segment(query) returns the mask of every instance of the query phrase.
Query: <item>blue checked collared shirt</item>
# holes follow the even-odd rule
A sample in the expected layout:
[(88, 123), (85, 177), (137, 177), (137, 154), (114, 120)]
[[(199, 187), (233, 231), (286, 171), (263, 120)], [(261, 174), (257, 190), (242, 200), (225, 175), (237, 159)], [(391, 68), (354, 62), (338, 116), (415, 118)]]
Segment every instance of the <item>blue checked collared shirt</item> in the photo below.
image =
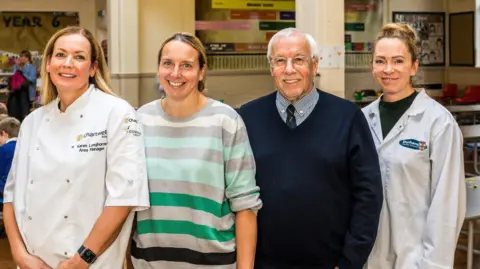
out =
[[(314, 87), (313, 90), (309, 93), (299, 100), (293, 103), (293, 105), (295, 108), (295, 118), (297, 126), (299, 125), (310, 115), (318, 101), (319, 97), (318, 91)], [(279, 91), (277, 91), (276, 100), (276, 105), (279, 113), (283, 121), (286, 122), (287, 116), (287, 108), (291, 103), (281, 95)]]

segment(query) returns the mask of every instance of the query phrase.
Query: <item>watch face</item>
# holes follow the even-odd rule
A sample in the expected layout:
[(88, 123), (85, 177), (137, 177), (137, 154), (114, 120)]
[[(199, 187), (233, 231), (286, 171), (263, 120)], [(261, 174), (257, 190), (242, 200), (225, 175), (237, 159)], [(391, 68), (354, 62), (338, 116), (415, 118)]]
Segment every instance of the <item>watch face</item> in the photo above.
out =
[(84, 259), (87, 263), (91, 263), (95, 261), (96, 257), (96, 256), (93, 252), (88, 249), (86, 249), (83, 254), (84, 255), (82, 255)]

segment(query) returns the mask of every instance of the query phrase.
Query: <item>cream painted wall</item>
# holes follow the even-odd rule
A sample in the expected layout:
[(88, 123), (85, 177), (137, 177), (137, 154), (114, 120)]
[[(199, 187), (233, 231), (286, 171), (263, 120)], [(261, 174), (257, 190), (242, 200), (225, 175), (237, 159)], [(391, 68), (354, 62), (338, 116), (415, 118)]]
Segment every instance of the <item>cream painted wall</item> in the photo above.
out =
[(188, 32), (194, 34), (195, 26), (195, 0), (139, 0), (139, 19), (140, 73), (151, 73), (157, 71), (157, 55), (163, 41), (175, 32)]
[(96, 21), (95, 0), (26, 0), (0, 0), (0, 11), (44, 11), (75, 12), (79, 12), (80, 26), (84, 27), (91, 31), (92, 33), (96, 34)]

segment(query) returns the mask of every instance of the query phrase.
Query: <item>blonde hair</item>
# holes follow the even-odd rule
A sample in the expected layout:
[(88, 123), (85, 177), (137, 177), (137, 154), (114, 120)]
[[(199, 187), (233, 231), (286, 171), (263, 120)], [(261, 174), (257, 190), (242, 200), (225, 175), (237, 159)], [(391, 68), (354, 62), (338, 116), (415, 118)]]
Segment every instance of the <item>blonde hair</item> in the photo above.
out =
[(115, 95), (111, 89), (110, 84), (110, 77), (105, 58), (104, 53), (99, 43), (90, 31), (84, 28), (73, 26), (69, 26), (58, 31), (51, 37), (46, 46), (43, 55), (44, 59), (41, 65), (41, 76), (42, 84), (41, 89), (42, 103), (45, 105), (56, 99), (58, 95), (58, 92), (50, 77), (48, 72), (46, 70), (47, 62), (51, 60), (54, 48), (56, 42), (61, 36), (79, 34), (85, 37), (89, 41), (91, 50), (91, 58), (90, 60), (92, 65), (97, 61), (97, 69), (91, 82), (100, 90), (108, 94)]
[(410, 25), (401, 23), (389, 23), (384, 25), (377, 35), (376, 39), (373, 44), (373, 51), (374, 53), (377, 42), (384, 38), (396, 38), (401, 40), (407, 47), (410, 53), (412, 58), (412, 62), (414, 62), (418, 59), (420, 52), (420, 40), (419, 40), (416, 32)]
[[(189, 45), (197, 51), (199, 55), (198, 58), (200, 70), (207, 65), (207, 60), (206, 51), (201, 41), (195, 36), (188, 33), (175, 33), (164, 41), (159, 51), (158, 56), (158, 67), (160, 64), (163, 50), (165, 45), (171, 41), (175, 41), (176, 40), (185, 43)], [(201, 92), (205, 89), (206, 71), (202, 81), (198, 81), (198, 91)]]

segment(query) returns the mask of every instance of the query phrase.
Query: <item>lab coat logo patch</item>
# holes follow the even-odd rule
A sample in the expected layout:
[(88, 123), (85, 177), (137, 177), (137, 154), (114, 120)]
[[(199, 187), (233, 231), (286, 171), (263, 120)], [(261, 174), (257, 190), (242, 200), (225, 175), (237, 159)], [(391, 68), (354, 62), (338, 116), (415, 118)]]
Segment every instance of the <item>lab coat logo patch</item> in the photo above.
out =
[(426, 142), (413, 139), (407, 139), (405, 140), (401, 140), (399, 143), (401, 146), (415, 150), (418, 150), (423, 151), (427, 149), (427, 145)]

